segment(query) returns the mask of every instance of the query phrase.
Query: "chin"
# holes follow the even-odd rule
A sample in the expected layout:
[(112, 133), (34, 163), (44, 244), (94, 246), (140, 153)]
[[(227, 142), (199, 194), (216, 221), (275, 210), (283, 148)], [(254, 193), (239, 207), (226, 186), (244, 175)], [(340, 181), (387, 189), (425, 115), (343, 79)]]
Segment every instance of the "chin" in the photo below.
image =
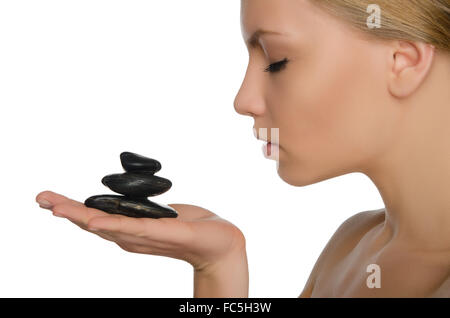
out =
[(303, 170), (299, 164), (290, 166), (284, 162), (280, 161), (277, 164), (277, 172), (280, 178), (285, 182), (292, 186), (301, 187), (313, 184), (315, 182), (313, 178), (307, 172), (312, 170), (303, 169)]
[(326, 171), (318, 171), (310, 166), (304, 164), (298, 163), (289, 164), (281, 161), (277, 163), (277, 172), (279, 176), (282, 180), (290, 185), (297, 187), (302, 187), (314, 184), (343, 175), (350, 171), (336, 171), (332, 170)]

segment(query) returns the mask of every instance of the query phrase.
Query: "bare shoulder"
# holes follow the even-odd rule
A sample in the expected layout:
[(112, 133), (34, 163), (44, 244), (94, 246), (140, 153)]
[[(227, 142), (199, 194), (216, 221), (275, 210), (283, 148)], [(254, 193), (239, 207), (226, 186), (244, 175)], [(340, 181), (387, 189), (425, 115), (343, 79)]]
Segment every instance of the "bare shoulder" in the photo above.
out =
[(450, 298), (450, 276), (447, 277), (447, 278), (439, 287), (430, 297), (433, 298)]
[(339, 248), (351, 241), (365, 234), (369, 229), (383, 220), (385, 213), (385, 208), (380, 209), (360, 212), (346, 219), (337, 229), (327, 243), (317, 260), (312, 270), (305, 286), (299, 298), (310, 297), (315, 283), (316, 278), (320, 270), (330, 257), (331, 254), (339, 251)]

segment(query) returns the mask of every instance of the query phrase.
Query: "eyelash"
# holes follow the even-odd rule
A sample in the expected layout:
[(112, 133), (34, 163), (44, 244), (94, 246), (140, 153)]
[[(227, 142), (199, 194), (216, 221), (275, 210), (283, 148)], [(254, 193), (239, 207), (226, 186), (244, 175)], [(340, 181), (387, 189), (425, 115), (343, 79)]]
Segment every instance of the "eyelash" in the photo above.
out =
[(284, 59), (280, 61), (269, 65), (264, 71), (266, 72), (275, 73), (281, 71), (286, 65), (289, 61), (286, 57), (285, 59)]

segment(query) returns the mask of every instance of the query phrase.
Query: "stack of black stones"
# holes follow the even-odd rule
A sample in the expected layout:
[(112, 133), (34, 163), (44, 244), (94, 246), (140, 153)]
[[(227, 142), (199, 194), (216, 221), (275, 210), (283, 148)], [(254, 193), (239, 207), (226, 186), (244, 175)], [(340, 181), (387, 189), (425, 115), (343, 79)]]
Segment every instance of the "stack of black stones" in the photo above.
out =
[(97, 195), (87, 198), (84, 203), (88, 207), (98, 209), (111, 214), (121, 214), (126, 216), (140, 218), (144, 217), (153, 218), (174, 218), (179, 215), (172, 207), (150, 201), (146, 197), (159, 195), (167, 191), (171, 188), (172, 184), (170, 180), (153, 175), (161, 169), (161, 164), (157, 160), (149, 158), (130, 152), (122, 152), (120, 156), (121, 163), (125, 173), (110, 174), (105, 176), (101, 181), (104, 185), (108, 187), (113, 191), (123, 195)]

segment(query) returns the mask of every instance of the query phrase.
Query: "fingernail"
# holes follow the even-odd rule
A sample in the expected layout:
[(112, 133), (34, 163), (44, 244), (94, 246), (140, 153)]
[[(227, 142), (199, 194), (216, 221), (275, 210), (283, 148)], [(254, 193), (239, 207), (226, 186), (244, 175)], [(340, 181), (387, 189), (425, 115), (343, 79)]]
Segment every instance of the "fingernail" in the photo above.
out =
[(41, 200), (38, 200), (39, 205), (43, 208), (51, 208), (52, 206), (52, 204), (48, 201), (44, 199), (39, 199)]

